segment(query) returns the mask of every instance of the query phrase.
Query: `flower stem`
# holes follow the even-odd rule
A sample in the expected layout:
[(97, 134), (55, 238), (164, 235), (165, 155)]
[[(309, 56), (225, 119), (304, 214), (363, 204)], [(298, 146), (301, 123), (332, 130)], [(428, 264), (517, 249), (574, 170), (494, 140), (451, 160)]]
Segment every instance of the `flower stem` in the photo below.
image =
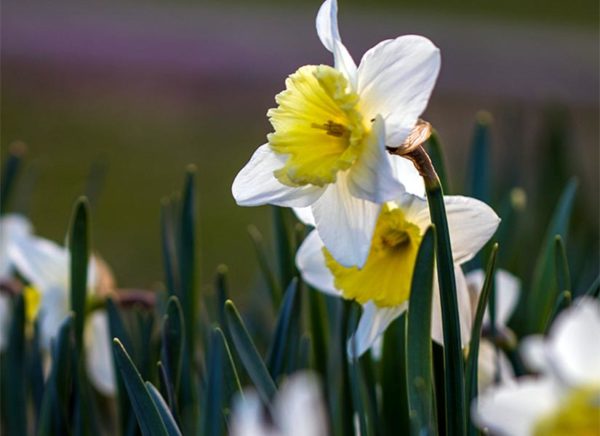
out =
[(446, 420), (446, 434), (453, 435), (464, 435), (466, 431), (466, 418), (468, 412), (465, 401), (464, 366), (461, 341), (459, 315), (453, 257), (444, 202), (443, 190), (439, 178), (427, 153), (422, 146), (418, 145), (395, 153), (411, 160), (424, 180), (430, 213), (432, 222), (438, 231), (436, 258), (442, 313), (444, 345), (445, 379), (445, 396), (447, 409)]

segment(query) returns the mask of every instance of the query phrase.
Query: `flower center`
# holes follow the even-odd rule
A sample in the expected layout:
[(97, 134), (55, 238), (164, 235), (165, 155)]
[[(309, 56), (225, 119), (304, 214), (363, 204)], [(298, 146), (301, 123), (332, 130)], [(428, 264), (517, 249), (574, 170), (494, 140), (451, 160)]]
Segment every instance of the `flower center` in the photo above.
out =
[(370, 300), (380, 307), (387, 307), (400, 305), (408, 300), (415, 261), (422, 236), (417, 225), (406, 220), (404, 212), (392, 203), (387, 203), (383, 207), (378, 219), (367, 260), (363, 268), (342, 266), (333, 258), (327, 249), (323, 248), (327, 266), (333, 275), (335, 287), (342, 291), (343, 298), (354, 299), (363, 304)]
[(25, 316), (27, 322), (33, 324), (38, 314), (41, 302), (41, 293), (34, 287), (30, 286), (26, 286), (23, 290), (23, 295), (25, 302)]
[(536, 436), (550, 436), (571, 435), (590, 436), (597, 435), (600, 423), (600, 388), (596, 386), (574, 389), (562, 403), (560, 409), (544, 417), (536, 423), (533, 434)]
[(313, 185), (322, 186), (336, 181), (337, 172), (350, 168), (361, 154), (365, 128), (361, 115), (357, 109), (358, 95), (352, 91), (348, 82), (342, 73), (331, 67), (323, 65), (301, 67), (286, 80), (286, 89), (276, 96), (277, 108), (270, 109), (267, 114), (275, 131), (267, 136), (271, 149), (277, 153), (288, 156), (285, 166), (274, 173), (275, 177), (282, 183), (291, 186)]

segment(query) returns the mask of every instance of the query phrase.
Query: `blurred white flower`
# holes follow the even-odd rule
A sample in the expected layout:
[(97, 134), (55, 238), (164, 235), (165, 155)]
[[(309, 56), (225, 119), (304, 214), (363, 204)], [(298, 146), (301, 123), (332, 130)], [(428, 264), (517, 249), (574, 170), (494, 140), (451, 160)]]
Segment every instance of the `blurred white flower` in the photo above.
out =
[(234, 400), (230, 436), (324, 436), (328, 434), (326, 414), (320, 386), (317, 377), (308, 371), (291, 375), (284, 383), (274, 398), (271, 417), (269, 415), (256, 392), (252, 390), (246, 390), (243, 397), (239, 396)]
[[(509, 383), (514, 377), (514, 372), (508, 358), (501, 350), (497, 350), (493, 343), (483, 336), (480, 340), (480, 346), (478, 360), (478, 388), (480, 392), (493, 384), (497, 375), (500, 383)], [(508, 321), (514, 310), (519, 298), (520, 288), (520, 282), (518, 278), (505, 270), (499, 269), (495, 272), (495, 300), (496, 330), (512, 335), (507, 326)], [(470, 294), (473, 314), (475, 313), (485, 279), (485, 272), (479, 269), (470, 272), (465, 276)], [(491, 325), (489, 314), (489, 303), (485, 313), (482, 327), (484, 331), (489, 330)]]
[[(411, 195), (405, 195), (396, 202), (389, 202), (384, 205), (378, 219), (367, 261), (363, 268), (347, 268), (335, 261), (316, 231), (311, 232), (300, 247), (296, 259), (297, 265), (305, 281), (322, 292), (347, 299), (354, 299), (363, 305), (364, 309), (356, 332), (347, 345), (350, 357), (360, 356), (372, 346), (393, 320), (399, 316), (407, 309), (414, 266), (423, 233), (431, 223), (427, 201)], [(478, 252), (494, 233), (499, 223), (499, 218), (489, 206), (472, 198), (457, 196), (445, 196), (445, 202), (454, 261), (460, 317), (461, 336), (464, 346), (469, 342), (472, 319), (471, 304), (466, 282), (460, 265), (469, 260)], [(441, 308), (436, 274), (434, 278), (432, 329), (432, 339), (443, 344)]]
[(278, 107), (267, 112), (274, 131), (267, 136), (268, 142), (258, 148), (233, 182), (232, 193), (238, 204), (244, 206), (271, 204), (288, 207), (310, 207), (318, 233), (332, 255), (341, 265), (362, 267), (367, 259), (371, 239), (382, 203), (393, 199), (406, 192), (424, 196), (423, 181), (411, 162), (398, 156), (390, 156), (385, 147), (400, 147), (415, 126), (427, 104), (440, 68), (439, 49), (425, 37), (408, 35), (380, 42), (365, 53), (358, 67), (343, 44), (338, 29), (336, 0), (327, 0), (322, 4), (316, 19), (317, 33), (325, 48), (334, 54), (334, 66), (312, 65), (301, 67), (286, 80), (286, 89), (275, 97)]
[[(0, 217), (0, 281), (7, 281), (11, 280), (14, 268), (14, 264), (8, 252), (9, 245), (22, 238), (28, 237), (32, 231), (31, 223), (23, 216), (16, 214), (7, 214)], [(0, 290), (0, 352), (4, 350), (7, 344), (8, 333), (11, 320), (12, 307), (10, 297)]]
[(600, 431), (600, 341), (597, 336), (600, 331), (600, 304), (596, 299), (585, 298), (575, 301), (572, 307), (562, 312), (554, 322), (547, 337), (535, 336), (526, 339), (523, 343), (523, 356), (528, 365), (542, 374), (538, 377), (521, 377), (515, 384), (492, 387), (479, 396), (472, 407), (473, 420), (482, 428), (487, 428), (494, 434), (517, 436), (534, 435), (597, 435)]
[[(41, 347), (46, 351), (50, 351), (51, 342), (55, 337), (62, 322), (70, 311), (69, 297), (70, 289), (70, 257), (68, 249), (46, 239), (32, 236), (13, 241), (8, 247), (8, 253), (19, 273), (41, 293), (41, 307), (38, 315), (41, 337)], [(97, 310), (88, 316), (84, 328), (84, 344), (86, 352), (86, 366), (91, 381), (100, 392), (106, 395), (115, 395), (116, 385), (108, 326), (105, 311)], [(88, 269), (88, 292), (97, 292), (101, 277), (97, 271), (103, 267), (96, 258), (92, 256)]]

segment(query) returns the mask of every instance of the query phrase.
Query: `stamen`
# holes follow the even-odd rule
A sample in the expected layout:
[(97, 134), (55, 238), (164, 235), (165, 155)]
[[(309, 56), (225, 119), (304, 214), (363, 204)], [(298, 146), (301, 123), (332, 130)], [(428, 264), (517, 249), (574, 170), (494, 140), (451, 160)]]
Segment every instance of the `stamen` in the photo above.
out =
[(343, 124), (336, 123), (330, 120), (326, 123), (321, 125), (314, 123), (311, 124), (311, 127), (323, 130), (325, 130), (328, 135), (336, 137), (340, 137), (349, 136), (349, 131)]

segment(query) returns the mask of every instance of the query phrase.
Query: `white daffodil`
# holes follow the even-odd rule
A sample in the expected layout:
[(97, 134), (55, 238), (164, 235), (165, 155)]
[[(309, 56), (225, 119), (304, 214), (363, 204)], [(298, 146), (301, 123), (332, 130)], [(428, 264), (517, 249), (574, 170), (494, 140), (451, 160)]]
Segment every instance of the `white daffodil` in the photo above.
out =
[(424, 184), (409, 160), (387, 154), (386, 147), (400, 147), (426, 107), (440, 68), (440, 51), (426, 38), (414, 34), (383, 41), (365, 53), (358, 67), (341, 41), (337, 21), (337, 1), (327, 0), (322, 4), (316, 19), (317, 33), (325, 48), (334, 54), (334, 66), (310, 65), (302, 67), (286, 79), (286, 89), (275, 97), (278, 106), (267, 113), (274, 130), (267, 138), (268, 142), (258, 148), (233, 182), (232, 193), (238, 204), (244, 206), (271, 204), (287, 207), (310, 207), (321, 239), (335, 259), (344, 266), (363, 266), (368, 256), (371, 239), (382, 203), (407, 192), (424, 196)]
[[(431, 223), (426, 200), (406, 194), (399, 201), (386, 203), (379, 214), (367, 261), (362, 269), (344, 266), (333, 258), (316, 231), (311, 232), (300, 247), (296, 259), (297, 265), (305, 281), (317, 289), (328, 294), (358, 301), (364, 308), (357, 330), (347, 347), (351, 357), (359, 356), (369, 349), (392, 321), (407, 309), (414, 265), (421, 240), (425, 230)], [(466, 282), (460, 265), (473, 257), (491, 237), (499, 224), (499, 219), (492, 209), (485, 204), (472, 198), (457, 196), (446, 196), (445, 201), (455, 269), (462, 341), (464, 345), (468, 344), (472, 320), (471, 306)], [(443, 342), (441, 310), (437, 280), (434, 276), (432, 338), (439, 343)]]
[[(49, 351), (51, 342), (55, 337), (62, 322), (70, 311), (69, 297), (70, 267), (70, 256), (68, 250), (48, 240), (36, 237), (21, 238), (8, 246), (8, 252), (20, 274), (30, 282), (41, 294), (41, 306), (38, 318), (40, 328), (42, 349)], [(87, 371), (94, 386), (104, 395), (114, 395), (116, 388), (107, 315), (104, 310), (96, 310), (87, 317), (84, 329), (84, 345), (86, 352), (86, 361)], [(88, 270), (88, 288), (93, 292), (97, 291), (100, 275), (97, 270), (103, 267), (96, 258), (92, 257)]]
[(585, 298), (575, 302), (573, 306), (559, 315), (552, 326), (547, 339), (540, 336), (527, 338), (523, 345), (523, 357), (530, 366), (541, 372), (539, 377), (521, 377), (515, 384), (498, 386), (489, 389), (477, 398), (472, 408), (473, 420), (482, 428), (487, 428), (493, 434), (516, 436), (596, 435), (600, 433), (600, 342), (597, 337), (600, 330), (600, 304), (596, 299)]
[(271, 419), (268, 419), (262, 403), (255, 391), (245, 391), (243, 397), (238, 396), (234, 401), (230, 436), (324, 436), (328, 434), (324, 403), (322, 397), (320, 385), (315, 375), (307, 372), (294, 374), (286, 380), (276, 395), (273, 404)]
[[(508, 383), (514, 379), (514, 372), (508, 358), (501, 350), (497, 350), (493, 343), (484, 337), (480, 339), (478, 362), (478, 387), (480, 392), (492, 385), (498, 375), (499, 383)], [(520, 290), (520, 280), (506, 270), (498, 269), (495, 274), (495, 318), (496, 330), (512, 335), (507, 326), (508, 321), (518, 301)], [(475, 313), (485, 278), (485, 272), (479, 269), (470, 272), (465, 276), (471, 299), (472, 312)], [(486, 309), (483, 322), (483, 331), (489, 331), (491, 323), (489, 315), (489, 309)]]
[[(0, 281), (11, 281), (14, 270), (14, 264), (8, 253), (8, 247), (17, 240), (28, 237), (32, 231), (31, 223), (23, 216), (16, 214), (8, 214), (0, 217)], [(10, 297), (0, 290), (0, 352), (4, 350), (7, 344), (7, 340), (12, 311), (11, 306)]]

